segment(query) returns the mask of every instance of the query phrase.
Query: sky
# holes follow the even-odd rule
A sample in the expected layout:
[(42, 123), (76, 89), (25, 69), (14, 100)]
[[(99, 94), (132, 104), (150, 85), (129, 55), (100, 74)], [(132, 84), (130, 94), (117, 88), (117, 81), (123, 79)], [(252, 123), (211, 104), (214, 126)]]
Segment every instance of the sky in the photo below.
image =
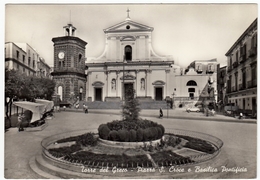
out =
[(71, 22), (77, 29), (76, 36), (87, 42), (85, 54), (87, 58), (100, 56), (104, 50), (105, 44), (105, 35), (103, 30), (114, 25), (124, 21), (127, 16), (126, 8), (130, 8), (130, 16), (131, 20), (154, 28), (152, 35), (152, 45), (155, 52), (160, 55), (165, 56), (172, 55), (176, 65), (183, 67), (187, 67), (193, 60), (207, 60), (217, 58), (218, 63), (222, 66), (226, 65), (227, 58), (225, 54), (248, 27), (258, 16), (257, 4), (234, 3), (230, 4), (203, 3), (199, 4), (156, 3), (128, 4), (130, 3), (118, 4), (115, 3), (111, 4), (71, 4), (67, 3), (63, 4), (6, 4), (5, 9), (5, 42), (24, 42), (36, 49), (40, 56), (44, 58), (47, 64), (53, 67), (53, 45), (52, 38), (57, 37), (64, 36), (63, 27)]

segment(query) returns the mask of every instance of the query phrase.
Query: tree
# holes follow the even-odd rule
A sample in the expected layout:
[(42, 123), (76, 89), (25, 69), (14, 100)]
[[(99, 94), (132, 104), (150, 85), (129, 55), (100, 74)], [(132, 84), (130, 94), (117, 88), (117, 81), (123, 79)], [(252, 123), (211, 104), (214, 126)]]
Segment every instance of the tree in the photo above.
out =
[[(5, 69), (5, 97), (6, 115), (8, 119), (11, 114), (11, 108), (12, 102), (14, 98), (31, 100), (37, 97), (43, 98), (51, 100), (51, 98), (55, 90), (55, 82), (51, 79), (33, 76), (28, 76), (15, 70), (11, 70)], [(7, 97), (11, 99), (7, 103)], [(10, 107), (10, 112), (9, 110)]]
[(138, 100), (135, 97), (135, 90), (132, 88), (128, 88), (127, 90), (126, 88), (125, 98), (125, 102), (122, 107), (122, 113), (123, 119), (130, 120), (128, 121), (133, 121), (138, 120), (139, 116), (140, 108), (138, 106), (140, 105)]

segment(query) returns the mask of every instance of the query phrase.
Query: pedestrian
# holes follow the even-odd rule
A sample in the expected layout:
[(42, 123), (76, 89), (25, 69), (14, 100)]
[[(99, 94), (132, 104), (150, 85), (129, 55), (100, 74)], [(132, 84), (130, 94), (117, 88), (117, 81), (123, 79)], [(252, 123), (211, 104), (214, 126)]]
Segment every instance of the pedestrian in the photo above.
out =
[(85, 105), (85, 103), (83, 103), (83, 109), (85, 113), (88, 113), (88, 106)]
[(163, 117), (163, 113), (162, 108), (160, 108), (159, 113), (159, 118), (162, 118)]
[(24, 116), (25, 118), (24, 113), (23, 115), (22, 113), (18, 115), (18, 121), (17, 126), (18, 128), (18, 132), (23, 131), (24, 131), (23, 126), (22, 122), (23, 123)]
[(56, 112), (60, 112), (60, 105), (61, 101), (60, 97), (56, 97), (54, 101), (54, 109)]
[(244, 117), (242, 112), (240, 112), (239, 117), (239, 119), (243, 119), (243, 117)]

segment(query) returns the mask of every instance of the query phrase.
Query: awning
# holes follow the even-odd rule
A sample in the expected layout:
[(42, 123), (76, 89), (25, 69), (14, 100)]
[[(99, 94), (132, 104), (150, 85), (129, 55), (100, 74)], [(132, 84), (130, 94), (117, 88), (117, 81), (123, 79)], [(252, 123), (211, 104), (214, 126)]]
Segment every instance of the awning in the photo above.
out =
[(18, 102), (14, 102), (13, 104), (20, 107), (24, 109), (30, 110), (33, 113), (32, 118), (30, 123), (34, 122), (41, 119), (42, 116), (45, 111), (46, 105), (38, 103), (31, 102), (25, 101), (20, 101)]
[(35, 99), (36, 103), (38, 103), (46, 105), (46, 112), (50, 111), (53, 107), (54, 106), (54, 102), (52, 101), (50, 101), (42, 99)]

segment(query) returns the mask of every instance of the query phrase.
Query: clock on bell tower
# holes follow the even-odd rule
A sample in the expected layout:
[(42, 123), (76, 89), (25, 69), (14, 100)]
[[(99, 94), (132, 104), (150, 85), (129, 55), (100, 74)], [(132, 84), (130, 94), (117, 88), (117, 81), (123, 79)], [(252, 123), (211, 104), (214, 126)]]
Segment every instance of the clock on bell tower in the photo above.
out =
[(86, 85), (85, 62), (85, 47), (88, 43), (77, 37), (75, 37), (76, 29), (71, 23), (63, 27), (64, 31), (64, 36), (52, 38), (52, 42), (54, 43), (54, 68), (52, 74), (53, 78), (56, 83), (56, 93), (61, 96), (62, 101), (74, 101), (71, 99), (79, 98), (79, 100), (84, 100), (86, 92)]

